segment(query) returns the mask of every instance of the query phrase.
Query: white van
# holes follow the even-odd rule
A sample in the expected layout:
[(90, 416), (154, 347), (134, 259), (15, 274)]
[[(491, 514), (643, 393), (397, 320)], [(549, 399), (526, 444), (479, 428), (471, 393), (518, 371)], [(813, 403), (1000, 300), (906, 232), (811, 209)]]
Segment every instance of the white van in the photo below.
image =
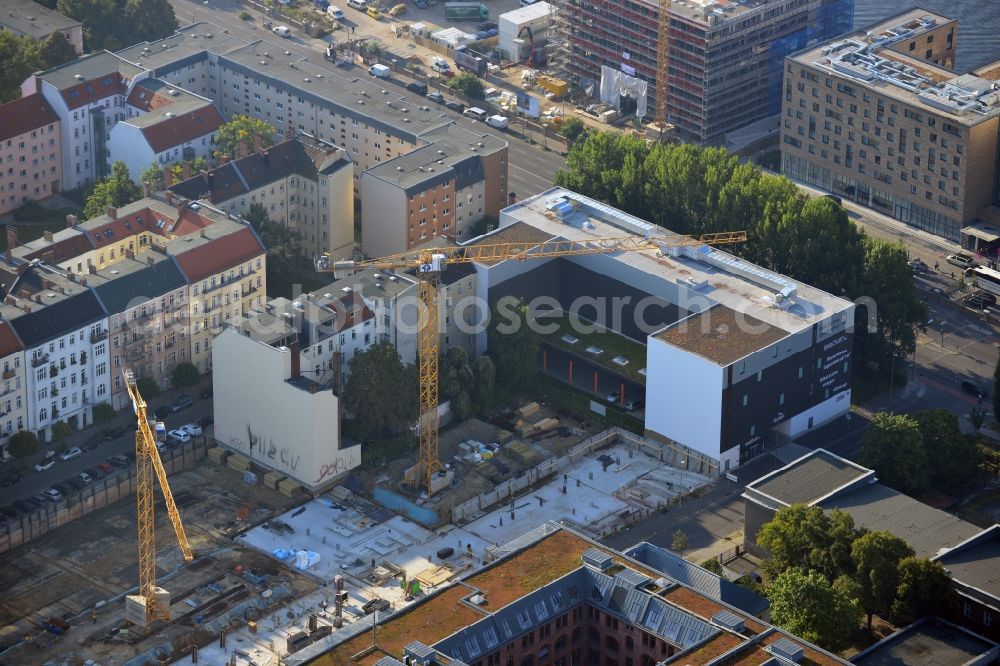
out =
[(283, 25), (279, 25), (272, 28), (273, 33), (281, 37), (285, 38), (289, 38), (291, 32), (289, 27)]
[(470, 107), (464, 111), (464, 115), (471, 118), (478, 120), (483, 121), (487, 119), (487, 111), (484, 110), (478, 107)]
[(391, 69), (387, 66), (380, 64), (376, 64), (369, 67), (368, 72), (371, 76), (382, 79), (388, 79), (391, 75)]
[(367, 0), (347, 0), (347, 6), (356, 10), (365, 11), (367, 7)]
[(432, 62), (431, 66), (432, 70), (442, 73), (444, 73), (450, 70), (450, 65), (448, 61), (440, 57), (436, 56), (432, 56)]
[(506, 117), (499, 115), (493, 115), (486, 119), (486, 123), (492, 127), (502, 130), (506, 129), (509, 125), (509, 121)]
[(327, 9), (327, 14), (333, 19), (337, 21), (344, 21), (346, 17), (343, 11), (337, 7), (330, 5)]

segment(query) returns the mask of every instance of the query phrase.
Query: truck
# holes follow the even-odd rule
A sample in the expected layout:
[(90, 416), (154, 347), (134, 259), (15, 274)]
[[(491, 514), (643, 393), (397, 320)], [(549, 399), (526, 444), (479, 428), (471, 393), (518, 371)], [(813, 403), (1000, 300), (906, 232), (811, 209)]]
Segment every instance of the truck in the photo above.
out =
[(490, 126), (502, 130), (507, 129), (509, 125), (509, 121), (506, 117), (499, 115), (493, 115), (486, 119), (486, 123)]
[(392, 72), (390, 68), (381, 64), (376, 64), (369, 67), (368, 72), (371, 76), (382, 79), (390, 78)]
[(486, 5), (475, 2), (445, 2), (445, 19), (454, 20), (475, 22), (486, 21), (489, 17), (489, 11)]
[(484, 75), (487, 71), (487, 61), (480, 57), (472, 55), (465, 46), (460, 46), (455, 49), (454, 54), (454, 60), (457, 68), (464, 71), (469, 71), (480, 77)]

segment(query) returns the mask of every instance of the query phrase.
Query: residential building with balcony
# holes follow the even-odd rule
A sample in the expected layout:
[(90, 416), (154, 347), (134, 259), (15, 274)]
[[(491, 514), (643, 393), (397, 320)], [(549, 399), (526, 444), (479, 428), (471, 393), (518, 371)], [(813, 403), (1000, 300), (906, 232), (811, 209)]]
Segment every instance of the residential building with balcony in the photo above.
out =
[(84, 56), (50, 70), (32, 75), (21, 85), (22, 98), (40, 92), (60, 121), (60, 144), (62, 148), (62, 189), (68, 190), (97, 181), (108, 174), (108, 137), (115, 123), (126, 117), (126, 100), (135, 81), (148, 77), (147, 71), (108, 52), (104, 51)]
[[(723, 145), (728, 134), (759, 122), (762, 137), (775, 129), (780, 106), (783, 58), (819, 40), (830, 39), (851, 29), (854, 0), (756, 0), (750, 3), (727, 0), (680, 0), (670, 3), (667, 86), (668, 121), (675, 125), (682, 139), (705, 145)], [(552, 41), (565, 45), (554, 58), (580, 88), (588, 88), (626, 115), (654, 116), (657, 81), (657, 51), (660, 3), (648, 0), (556, 0), (554, 17), (560, 36)], [(618, 93), (621, 89), (630, 90), (629, 96)]]
[(7, 445), (12, 434), (27, 427), (26, 370), (24, 366), (23, 346), (13, 330), (9, 322), (3, 321), (0, 324), (0, 365), (2, 372), (0, 379), (0, 428), (0, 460), (9, 459)]
[(782, 171), (788, 176), (890, 216), (913, 227), (958, 242), (964, 229), (984, 222), (1000, 226), (1000, 174), (998, 142), (1000, 135), (1000, 63), (962, 75), (951, 70), (957, 43), (957, 22), (918, 8), (800, 52), (786, 59), (781, 135)]
[(213, 338), (222, 332), (224, 326), (239, 321), (243, 314), (253, 309), (262, 309), (266, 300), (266, 249), (249, 225), (222, 218), (197, 232), (173, 239), (166, 246), (166, 253), (174, 258), (188, 285), (187, 301), (190, 306), (190, 326), (188, 337), (191, 346), (190, 361), (203, 373), (212, 369), (212, 356), (211, 349)]
[(26, 429), (36, 431), (44, 442), (50, 439), (52, 425), (58, 421), (68, 421), (77, 429), (90, 424), (93, 404), (109, 401), (110, 385), (109, 349), (106, 312), (94, 291), (70, 278), (57, 268), (38, 261), (26, 262), (16, 259), (0, 262), (0, 281), (7, 285), (0, 316), (8, 322), (25, 349)]
[(74, 48), (78, 54), (84, 54), (82, 23), (31, 0), (0, 0), (0, 30), (6, 30), (18, 35), (25, 35), (37, 40), (43, 40), (55, 32), (61, 33)]
[(155, 79), (146, 79), (135, 84), (126, 100), (125, 117), (110, 130), (108, 141), (108, 163), (123, 161), (128, 167), (132, 180), (139, 182), (142, 171), (154, 164), (164, 169), (182, 160), (189, 162), (210, 157), (215, 144), (215, 134), (224, 121), (216, 106), (208, 99)]
[(422, 136), (429, 144), (365, 170), (362, 177), (362, 252), (370, 256), (382, 256), (404, 252), (441, 238), (448, 238), (459, 242), (471, 239), (470, 227), (485, 216), (497, 217), (501, 208), (507, 204), (508, 142), (487, 133), (476, 133), (454, 123), (428, 131)]
[(123, 369), (131, 369), (137, 378), (149, 377), (163, 389), (169, 388), (172, 370), (180, 363), (188, 362), (190, 357), (187, 310), (188, 283), (172, 257), (156, 250), (148, 250), (135, 257), (127, 257), (102, 270), (94, 269), (89, 275), (76, 278), (92, 287), (108, 313), (110, 343), (109, 358), (113, 374), (110, 401), (114, 409), (122, 409), (130, 405), (130, 398), (122, 377)]
[(28, 201), (41, 201), (61, 191), (62, 157), (60, 137), (60, 122), (52, 108), (40, 94), (33, 94), (28, 96), (0, 105), (0, 215), (9, 213)]
[(314, 258), (327, 253), (340, 259), (354, 253), (354, 217), (353, 166), (346, 150), (306, 135), (297, 135), (268, 148), (225, 163), (168, 187), (174, 194), (191, 200), (204, 199), (221, 210), (234, 215), (246, 216), (254, 203), (263, 206), (271, 220), (294, 231), (298, 237), (300, 250), (303, 256)]

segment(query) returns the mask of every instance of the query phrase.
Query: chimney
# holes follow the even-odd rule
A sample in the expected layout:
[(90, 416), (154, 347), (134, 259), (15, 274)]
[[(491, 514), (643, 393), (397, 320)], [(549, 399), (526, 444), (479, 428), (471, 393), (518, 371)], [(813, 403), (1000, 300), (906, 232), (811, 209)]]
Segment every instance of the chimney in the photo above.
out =
[(203, 238), (208, 238), (206, 230), (203, 228), (201, 229), (200, 230), (200, 237)]
[(68, 214), (66, 217), (66, 228), (74, 228), (78, 223), (78, 217), (74, 214)]
[(71, 281), (75, 282), (77, 281), (77, 277), (75, 273), (74, 273), (70, 270), (67, 274), (67, 276), (70, 280)]
[(96, 266), (95, 266), (91, 263), (92, 264), (88, 264), (87, 269), (88, 267), (88, 273), (97, 275), (97, 271)]
[(53, 240), (53, 234), (50, 230), (46, 230), (44, 231), (43, 232), (43, 237), (46, 242), (50, 242), (50, 244)]
[[(163, 178), (164, 188), (168, 190), (173, 184), (173, 175), (172, 171), (169, 167), (163, 170)], [(170, 201), (170, 196), (172, 193), (168, 192), (167, 194), (168, 204)]]
[(151, 185), (147, 182), (144, 181), (141, 183), (142, 187), (143, 197), (146, 198), (150, 197), (151, 193)]
[(106, 209), (106, 214), (109, 219), (113, 220), (117, 220), (117, 208), (113, 206), (108, 206)]
[(134, 251), (130, 249), (126, 249), (125, 253), (127, 258), (134, 259), (135, 257), (135, 253)]
[(289, 346), (291, 355), (291, 366), (290, 379), (296, 379), (301, 376), (300, 365), (300, 350), (298, 341), (295, 341)]
[(179, 218), (187, 204), (189, 203), (187, 199), (179, 196), (175, 199), (176, 209), (178, 214), (178, 218)]
[(6, 244), (9, 251), (18, 246), (17, 232), (16, 227), (7, 224), (6, 229)]
[(81, 277), (80, 280), (80, 284), (83, 286), (87, 286), (88, 282), (87, 278), (83, 277)]

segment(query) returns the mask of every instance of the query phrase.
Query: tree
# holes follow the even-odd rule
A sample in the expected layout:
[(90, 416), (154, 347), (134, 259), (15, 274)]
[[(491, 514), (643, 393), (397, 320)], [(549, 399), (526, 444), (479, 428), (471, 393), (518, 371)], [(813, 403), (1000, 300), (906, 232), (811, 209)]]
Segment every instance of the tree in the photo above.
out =
[(52, 434), (54, 442), (63, 442), (73, 431), (72, 427), (65, 421), (58, 421), (52, 424)]
[(56, 67), (75, 60), (78, 56), (75, 48), (62, 32), (57, 31), (52, 33), (45, 38), (36, 42), (34, 46), (36, 50), (38, 59), (42, 67), (46, 69)]
[(106, 402), (102, 402), (95, 405), (92, 410), (92, 420), (94, 424), (100, 424), (105, 423), (111, 420), (116, 416), (116, 412), (112, 405)]
[(870, 425), (861, 438), (861, 448), (858, 461), (862, 464), (875, 470), (880, 480), (887, 485), (901, 492), (912, 494), (920, 493), (928, 487), (928, 462), (919, 425), (912, 417), (885, 413), (876, 413), (873, 418)]
[(274, 144), (275, 128), (262, 120), (248, 116), (236, 114), (232, 120), (220, 126), (216, 134), (216, 145), (220, 153), (232, 157), (239, 157), (241, 150), (252, 152), (258, 147), (265, 148)]
[(152, 192), (159, 192), (165, 190), (164, 177), (164, 170), (154, 161), (145, 169), (140, 174), (140, 183), (148, 185)]
[(840, 650), (847, 644), (851, 633), (857, 625), (860, 617), (860, 610), (855, 600), (846, 595), (842, 589), (835, 589), (823, 575), (815, 571), (804, 572), (800, 569), (793, 567), (782, 573), (766, 590), (771, 603), (771, 621), (789, 632), (829, 650)]
[(981, 407), (975, 406), (970, 409), (969, 416), (970, 422), (976, 432), (978, 432), (984, 425), (986, 418), (986, 412)]
[(852, 547), (852, 557), (856, 566), (854, 580), (858, 583), (860, 592), (859, 601), (867, 616), (867, 628), (870, 634), (874, 612), (887, 617), (895, 599), (899, 582), (899, 565), (903, 559), (915, 555), (911, 547), (903, 540), (886, 531), (869, 532), (857, 538)]
[(200, 380), (201, 376), (196, 366), (188, 362), (181, 362), (176, 365), (171, 374), (171, 383), (174, 389), (182, 390), (189, 387), (197, 385)]
[(382, 341), (355, 355), (349, 362), (350, 373), (345, 388), (343, 397), (345, 409), (353, 416), (352, 428), (357, 438), (362, 440), (373, 436), (399, 433), (403, 431), (409, 423), (416, 419), (417, 412), (415, 398), (417, 393), (416, 374), (405, 369), (396, 350), (390, 342)]
[(933, 562), (928, 559), (910, 556), (900, 560), (898, 567), (898, 586), (896, 592), (896, 597), (891, 606), (891, 616), (894, 624), (902, 626), (930, 613), (944, 615), (957, 605), (957, 596), (950, 576), (940, 562)]
[(980, 470), (988, 475), (992, 475), (994, 479), (1000, 478), (1000, 451), (985, 444), (978, 444), (977, 449)]
[(446, 86), (463, 94), (467, 97), (473, 99), (482, 99), (484, 96), (484, 86), (482, 80), (470, 72), (464, 72), (455, 76), (446, 82)]
[(142, 189), (131, 179), (127, 165), (122, 161), (116, 161), (112, 166), (111, 174), (105, 179), (97, 183), (85, 204), (84, 215), (89, 219), (96, 217), (105, 213), (108, 206), (119, 207), (138, 200), (142, 197)]
[(169, 0), (58, 0), (58, 11), (81, 22), (84, 29), (85, 46), (89, 52), (106, 49), (114, 51), (141, 41), (152, 41), (171, 35), (179, 25)]
[(126, 25), (130, 26), (130, 31), (134, 36), (134, 41), (153, 41), (167, 36), (173, 33), (179, 25), (173, 7), (168, 0), (127, 0), (124, 7), (124, 16)]
[(769, 577), (774, 578), (790, 568), (817, 571), (830, 581), (843, 574), (853, 572), (855, 567), (851, 557), (851, 545), (859, 533), (850, 515), (835, 509), (829, 516), (820, 507), (798, 504), (780, 509), (771, 521), (763, 526), (757, 536), (757, 543), (770, 551), (771, 555), (762, 565)]
[(724, 572), (721, 564), (717, 558), (713, 557), (702, 562), (700, 566), (710, 572), (717, 575), (722, 576)]
[(12, 457), (19, 459), (23, 459), (39, 452), (40, 448), (38, 438), (34, 433), (24, 430), (20, 430), (11, 435), (8, 446), (8, 451)]
[(150, 377), (139, 377), (136, 382), (136, 387), (141, 396), (148, 402), (155, 399), (160, 396), (162, 392), (157, 382)]
[(961, 432), (957, 415), (943, 409), (932, 409), (916, 413), (913, 417), (921, 431), (923, 448), (926, 455), (930, 486), (936, 488), (953, 489), (963, 487), (976, 477), (979, 458), (974, 441)]
[(31, 48), (31, 37), (16, 35), (8, 30), (0, 31), (0, 62), (5, 63), (0, 70), (0, 103), (5, 103), (20, 97), (20, 87), (23, 82), (37, 67), (36, 55)]
[(566, 138), (572, 143), (576, 141), (586, 130), (586, 126), (581, 119), (575, 116), (569, 116), (564, 119), (559, 129), (559, 133)]
[(688, 547), (688, 536), (683, 530), (678, 529), (672, 534), (671, 549), (681, 555)]
[(537, 360), (540, 347), (540, 335), (534, 331), (529, 323), (531, 316), (529, 309), (522, 301), (512, 297), (504, 297), (498, 301), (494, 308), (488, 335), (489, 354), (495, 364), (497, 384), (507, 391), (518, 391), (528, 386), (537, 373)]
[(297, 282), (297, 276), (301, 269), (302, 260), (299, 254), (298, 238), (295, 232), (282, 224), (271, 220), (264, 206), (255, 202), (250, 207), (245, 218), (258, 234), (267, 251), (267, 262), (266, 291), (270, 294), (280, 293), (289, 284)]
[(465, 350), (458, 347), (451, 347), (442, 355), (439, 362), (440, 392), (444, 399), (451, 399), (451, 411), (457, 421), (462, 421), (469, 417), (475, 409), (471, 396), (472, 390), (475, 384), (475, 373), (472, 365)]
[(494, 402), (495, 396), (496, 366), (491, 358), (485, 355), (476, 360), (475, 367), (475, 381), (471, 393), (473, 408), (477, 414), (483, 415), (488, 412)]

